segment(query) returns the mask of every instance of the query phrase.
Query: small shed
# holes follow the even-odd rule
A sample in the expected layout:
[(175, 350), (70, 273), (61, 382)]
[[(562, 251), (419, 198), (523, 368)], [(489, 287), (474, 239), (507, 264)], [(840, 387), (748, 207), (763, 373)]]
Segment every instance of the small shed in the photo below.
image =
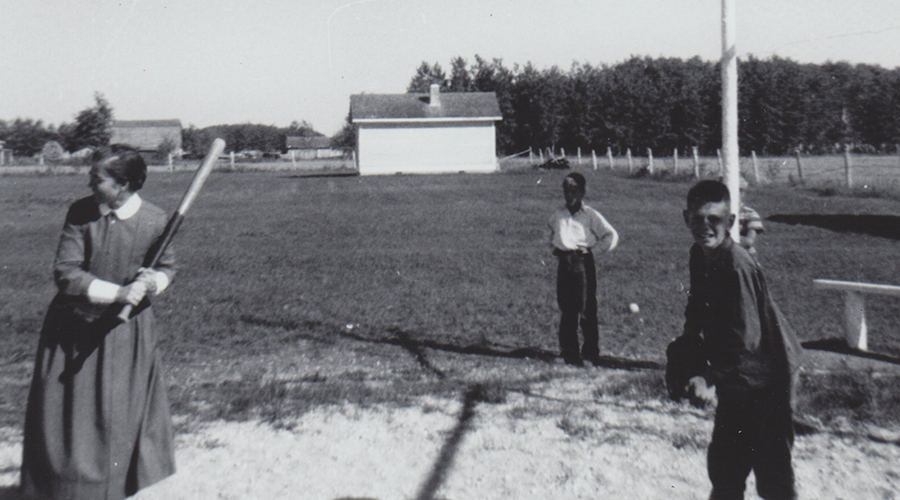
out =
[(286, 147), (291, 158), (304, 159), (333, 158), (342, 156), (342, 151), (332, 149), (330, 138), (323, 136), (308, 137), (304, 136), (286, 136)]
[(434, 84), (428, 94), (360, 94), (351, 96), (350, 109), (352, 122), (357, 128), (357, 167), (361, 175), (407, 173), (491, 172), (497, 170), (496, 141), (496, 123), (503, 118), (494, 92), (441, 93), (439, 86)]
[(143, 153), (160, 153), (161, 146), (173, 153), (180, 153), (182, 149), (182, 127), (179, 119), (170, 120), (117, 120), (112, 122), (110, 144), (126, 144)]

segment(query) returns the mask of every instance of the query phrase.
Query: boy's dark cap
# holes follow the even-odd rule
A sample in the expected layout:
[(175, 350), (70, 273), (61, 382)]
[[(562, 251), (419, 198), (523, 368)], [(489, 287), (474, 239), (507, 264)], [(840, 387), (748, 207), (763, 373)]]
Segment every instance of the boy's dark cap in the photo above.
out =
[(580, 190), (584, 190), (586, 186), (586, 180), (584, 176), (580, 173), (576, 172), (572, 172), (567, 175), (564, 179), (563, 183), (565, 184), (566, 180), (571, 179), (576, 183)]

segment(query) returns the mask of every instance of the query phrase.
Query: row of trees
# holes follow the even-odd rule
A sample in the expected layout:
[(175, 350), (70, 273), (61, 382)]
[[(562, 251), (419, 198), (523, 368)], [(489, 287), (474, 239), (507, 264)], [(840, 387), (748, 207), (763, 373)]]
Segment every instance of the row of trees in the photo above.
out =
[[(604, 150), (610, 146), (617, 155), (630, 148), (637, 153), (651, 147), (657, 154), (670, 154), (675, 147), (684, 152), (697, 145), (703, 154), (713, 154), (721, 142), (720, 81), (718, 64), (697, 59), (635, 57), (614, 65), (574, 64), (567, 72), (555, 67), (540, 70), (531, 65), (506, 67), (500, 59), (486, 60), (477, 55), (471, 65), (462, 57), (453, 58), (449, 75), (437, 64), (422, 63), (408, 85), (408, 92), (427, 92), (431, 83), (438, 83), (444, 92), (495, 91), (504, 118), (498, 128), (498, 148), (507, 155), (533, 147)], [(818, 153), (828, 152), (847, 144), (862, 152), (893, 152), (900, 142), (900, 68), (889, 70), (876, 66), (841, 63), (803, 64), (776, 57), (764, 61), (751, 57), (739, 64), (739, 142), (742, 154), (785, 155), (797, 150)], [(108, 143), (114, 111), (102, 94), (96, 93), (95, 105), (78, 113), (74, 123), (45, 127), (41, 120), (17, 119), (10, 123), (0, 121), (0, 139), (18, 156), (32, 156), (49, 141), (58, 141), (67, 152)], [(189, 155), (202, 156), (215, 136), (225, 138), (229, 151), (258, 150), (265, 152), (285, 150), (285, 136), (322, 136), (304, 121), (285, 127), (252, 124), (222, 125), (198, 129), (192, 125), (183, 131), (183, 148)], [(333, 139), (334, 147), (354, 147), (356, 134), (349, 121)]]
[[(471, 65), (462, 57), (453, 58), (448, 76), (438, 63), (422, 62), (410, 82), (407, 92), (427, 92), (431, 83), (438, 83), (444, 92), (494, 91), (497, 95), (504, 119), (498, 126), (498, 147), (506, 155), (534, 147), (574, 150), (578, 147), (603, 151), (609, 146), (619, 155), (629, 148), (636, 152), (651, 148), (661, 154), (670, 154), (675, 147), (684, 152), (697, 145), (703, 154), (714, 154), (721, 143), (721, 83), (718, 63), (693, 59), (635, 57), (614, 65), (575, 64), (567, 71), (553, 68), (540, 70), (531, 65), (506, 67), (500, 59), (488, 61), (477, 55)], [(753, 150), (762, 155), (783, 155), (799, 150), (815, 153), (829, 152), (848, 143), (863, 152), (894, 151), (900, 143), (900, 68), (889, 70), (876, 66), (841, 63), (803, 64), (777, 57), (765, 60), (750, 57), (739, 64), (739, 143), (743, 155)]]
[(39, 152), (50, 141), (57, 141), (65, 150), (73, 152), (88, 147), (96, 147), (108, 144), (110, 137), (110, 125), (113, 119), (113, 109), (102, 94), (95, 93), (95, 105), (79, 112), (76, 116), (74, 123), (63, 123), (59, 127), (45, 126), (41, 120), (24, 119), (18, 118), (9, 123), (0, 120), (0, 140), (6, 141), (4, 147), (12, 150), (16, 156), (31, 156)]
[[(102, 94), (95, 93), (95, 105), (78, 113), (74, 123), (63, 123), (59, 127), (47, 126), (40, 120), (18, 118), (11, 122), (0, 121), (0, 140), (6, 141), (4, 147), (13, 151), (16, 156), (29, 157), (41, 152), (48, 142), (56, 140), (65, 151), (73, 152), (89, 147), (100, 147), (109, 144), (114, 115), (112, 107)], [(198, 129), (192, 125), (182, 131), (182, 148), (188, 156), (203, 157), (216, 136), (225, 139), (229, 151), (257, 150), (264, 152), (285, 151), (287, 136), (323, 136), (305, 121), (295, 122), (286, 127), (252, 124), (220, 125)]]
[(278, 127), (271, 125), (249, 124), (219, 125), (198, 129), (192, 125), (182, 131), (182, 148), (188, 156), (201, 157), (205, 154), (213, 140), (218, 136), (226, 141), (226, 152), (254, 150), (265, 153), (274, 152), (284, 152), (286, 148), (286, 137), (291, 136), (318, 137), (325, 135), (315, 130), (312, 125), (305, 121), (300, 122), (294, 121), (287, 127)]

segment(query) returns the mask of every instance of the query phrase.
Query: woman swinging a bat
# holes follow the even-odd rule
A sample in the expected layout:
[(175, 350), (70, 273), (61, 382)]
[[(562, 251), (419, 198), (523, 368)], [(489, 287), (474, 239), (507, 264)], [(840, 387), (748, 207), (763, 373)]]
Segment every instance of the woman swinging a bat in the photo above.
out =
[[(174, 255), (167, 244), (152, 267), (144, 267), (160, 244), (168, 216), (159, 208), (137, 195), (146, 178), (147, 168), (139, 153), (129, 148), (112, 146), (96, 152), (88, 183), (94, 195), (73, 202), (67, 213), (54, 264), (54, 277), (59, 291), (51, 303), (40, 336), (25, 420), (21, 488), (26, 498), (57, 499), (122, 499), (174, 473), (173, 431), (157, 347), (157, 334), (150, 299), (165, 290), (174, 276)], [(116, 317), (126, 304), (135, 307), (127, 323)]]

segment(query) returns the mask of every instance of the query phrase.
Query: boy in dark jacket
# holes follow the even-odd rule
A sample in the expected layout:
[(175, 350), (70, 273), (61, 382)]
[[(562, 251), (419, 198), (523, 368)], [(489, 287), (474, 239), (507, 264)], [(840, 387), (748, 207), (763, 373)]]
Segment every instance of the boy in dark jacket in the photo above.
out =
[(759, 495), (767, 500), (796, 498), (791, 457), (793, 440), (792, 403), (793, 381), (801, 348), (794, 333), (769, 295), (760, 267), (746, 249), (732, 240), (728, 232), (736, 220), (730, 209), (730, 197), (727, 187), (719, 181), (706, 180), (698, 183), (690, 190), (683, 216), (695, 242), (690, 251), (691, 288), (685, 315), (684, 333), (669, 349), (670, 365), (667, 378), (671, 395), (676, 398), (686, 395), (694, 400), (709, 401), (718, 396), (713, 436), (708, 451), (708, 470), (713, 488), (710, 499), (743, 499), (746, 477), (754, 470)]

